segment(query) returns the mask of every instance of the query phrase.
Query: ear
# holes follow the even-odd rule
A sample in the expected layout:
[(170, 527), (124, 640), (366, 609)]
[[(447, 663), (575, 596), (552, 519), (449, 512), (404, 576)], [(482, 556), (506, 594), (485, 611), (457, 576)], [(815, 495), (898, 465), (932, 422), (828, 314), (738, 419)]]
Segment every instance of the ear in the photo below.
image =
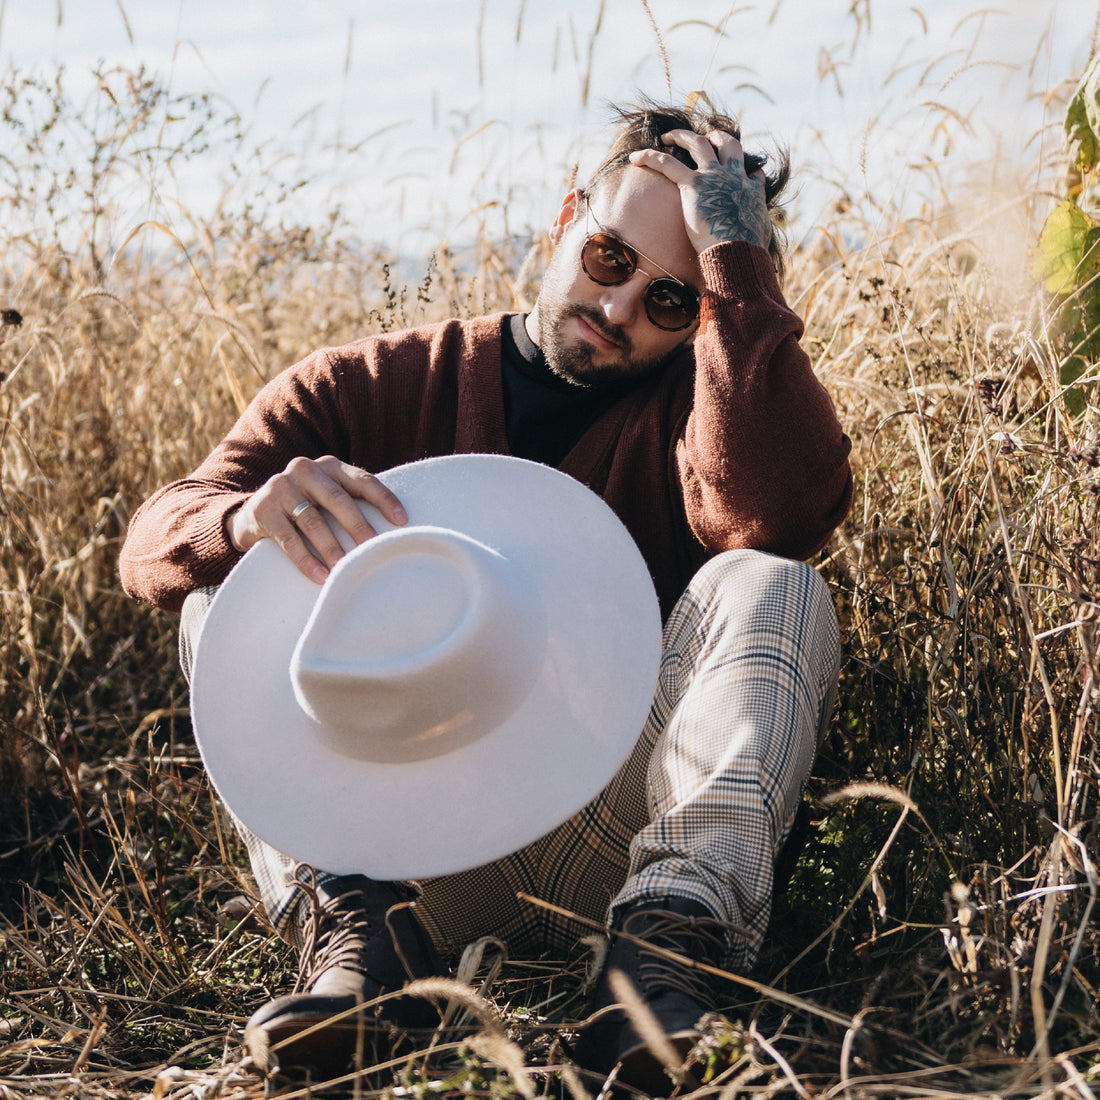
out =
[(566, 228), (575, 218), (583, 198), (582, 189), (574, 188), (566, 195), (556, 218), (549, 232), (551, 242), (556, 246), (560, 241)]

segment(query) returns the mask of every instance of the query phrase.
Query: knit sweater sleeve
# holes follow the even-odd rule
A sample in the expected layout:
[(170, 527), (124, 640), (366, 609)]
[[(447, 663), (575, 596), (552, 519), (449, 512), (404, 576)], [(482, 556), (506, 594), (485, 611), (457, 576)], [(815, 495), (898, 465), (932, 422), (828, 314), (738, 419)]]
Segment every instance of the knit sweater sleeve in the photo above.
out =
[(160, 489), (133, 514), (118, 563), (123, 587), (131, 595), (169, 610), (178, 610), (190, 589), (220, 583), (240, 557), (229, 541), (225, 522), (231, 512), (297, 455), (312, 457), (347, 452), (347, 432), (338, 383), (341, 363), (325, 349), (283, 372), (261, 390), (222, 442), (193, 473)]
[(849, 463), (850, 441), (839, 425), (831, 399), (814, 374), (810, 360), (800, 345), (803, 323), (784, 301), (769, 253), (758, 246), (737, 242), (714, 246), (700, 256), (706, 290), (700, 328), (695, 339), (695, 391), (692, 411), (676, 447), (676, 462), (689, 524), (704, 545), (719, 550), (750, 547), (804, 559), (822, 547), (849, 511), (854, 485)]

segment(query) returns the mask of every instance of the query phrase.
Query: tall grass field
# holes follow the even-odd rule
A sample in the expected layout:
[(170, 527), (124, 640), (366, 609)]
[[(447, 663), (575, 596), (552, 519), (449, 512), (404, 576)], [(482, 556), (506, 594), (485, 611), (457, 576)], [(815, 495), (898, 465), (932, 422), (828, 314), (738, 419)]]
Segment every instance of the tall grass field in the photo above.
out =
[[(356, 234), (337, 196), (307, 217), (293, 199), (310, 166), (275, 147), (251, 148), (245, 119), (205, 94), (186, 95), (152, 70), (104, 65), (93, 76), (40, 67), (5, 71), (0, 92), (0, 1097), (199, 1099), (321, 1095), (596, 1097), (600, 1083), (575, 1072), (568, 1061), (593, 956), (584, 942), (567, 958), (508, 958), (492, 940), (472, 946), (438, 996), (451, 1000), (450, 1027), (424, 1047), (335, 1082), (264, 1080), (241, 1053), (242, 1025), (256, 1007), (293, 986), (297, 964), (258, 909), (243, 849), (211, 791), (193, 741), (172, 616), (132, 602), (120, 589), (115, 565), (130, 515), (153, 490), (197, 465), (264, 381), (314, 348), (429, 320), (531, 306), (549, 246), (543, 234), (473, 228), (458, 244), (444, 224), (429, 258)], [(791, 151), (796, 176), (831, 196), (811, 225), (791, 234), (786, 296), (807, 323), (803, 342), (852, 439), (857, 498), (851, 517), (814, 562), (836, 597), (844, 648), (838, 708), (816, 762), (760, 964), (720, 983), (721, 1004), (696, 1054), (713, 1098), (1093, 1098), (1100, 1093), (1100, 714), (1100, 190), (1100, 68), (1028, 75), (1046, 121), (1015, 160), (948, 177), (941, 157), (927, 159), (919, 201), (899, 201), (889, 187), (842, 187)], [(216, 158), (236, 165), (229, 186), (209, 207), (149, 216), (148, 190)], [(937, 103), (952, 133), (967, 133), (949, 81)], [(566, 184), (576, 166), (554, 162), (545, 174)], [(888, 5), (858, 4), (851, 11), (886, 16)]]

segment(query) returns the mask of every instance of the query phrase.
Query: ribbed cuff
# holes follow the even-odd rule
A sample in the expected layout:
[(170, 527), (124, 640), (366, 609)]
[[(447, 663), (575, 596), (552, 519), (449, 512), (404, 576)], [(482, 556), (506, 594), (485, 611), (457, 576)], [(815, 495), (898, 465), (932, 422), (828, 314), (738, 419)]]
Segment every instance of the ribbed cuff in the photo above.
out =
[(764, 296), (783, 303), (782, 292), (770, 253), (763, 247), (748, 242), (737, 241), (718, 244), (703, 251), (699, 257), (705, 288), (704, 309), (709, 296), (721, 301), (745, 301)]

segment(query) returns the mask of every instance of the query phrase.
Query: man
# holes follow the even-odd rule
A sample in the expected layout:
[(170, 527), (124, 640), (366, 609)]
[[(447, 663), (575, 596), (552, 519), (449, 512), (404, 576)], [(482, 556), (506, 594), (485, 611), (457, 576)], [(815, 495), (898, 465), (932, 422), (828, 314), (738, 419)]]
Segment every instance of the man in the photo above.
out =
[[(765, 176), (762, 158), (745, 158), (735, 120), (649, 104), (622, 111), (617, 139), (585, 189), (570, 190), (550, 231), (555, 250), (531, 313), (448, 322), (315, 353), (265, 387), (222, 443), (192, 475), (157, 492), (134, 516), (120, 564), (129, 593), (184, 614), (180, 640), (185, 662), (211, 592), (245, 551), (261, 539), (273, 539), (304, 574), (321, 584), (343, 553), (318, 509), (325, 508), (358, 544), (374, 535), (355, 501), (367, 501), (394, 525), (407, 521), (400, 502), (372, 473), (432, 455), (480, 452), (512, 454), (557, 466), (601, 495), (632, 533), (653, 575), (665, 620), (661, 674), (649, 720), (621, 774), (589, 808), (541, 841), (497, 865), (418, 884), (378, 882), (301, 866), (243, 831), (263, 898), (277, 930), (302, 948), (303, 990), (259, 1009), (245, 1038), (261, 1065), (275, 1042), (284, 1062), (347, 1061), (355, 1030), (322, 1024), (335, 1012), (443, 970), (437, 954), (493, 932), (519, 950), (566, 947), (585, 927), (516, 899), (519, 891), (609, 925), (611, 949), (575, 1053), (583, 1068), (658, 1089), (662, 1076), (622, 1010), (610, 983), (624, 972), (684, 1053), (715, 998), (699, 974), (646, 949), (650, 943), (716, 966), (745, 969), (754, 961), (768, 917), (774, 861), (785, 839), (835, 693), (838, 644), (833, 607), (816, 572), (799, 561), (821, 548), (851, 506), (850, 444), (798, 341), (802, 326), (780, 292), (781, 253), (772, 218), (788, 169)], [(397, 1027), (432, 1024), (421, 1002), (396, 997), (380, 1010)]]

